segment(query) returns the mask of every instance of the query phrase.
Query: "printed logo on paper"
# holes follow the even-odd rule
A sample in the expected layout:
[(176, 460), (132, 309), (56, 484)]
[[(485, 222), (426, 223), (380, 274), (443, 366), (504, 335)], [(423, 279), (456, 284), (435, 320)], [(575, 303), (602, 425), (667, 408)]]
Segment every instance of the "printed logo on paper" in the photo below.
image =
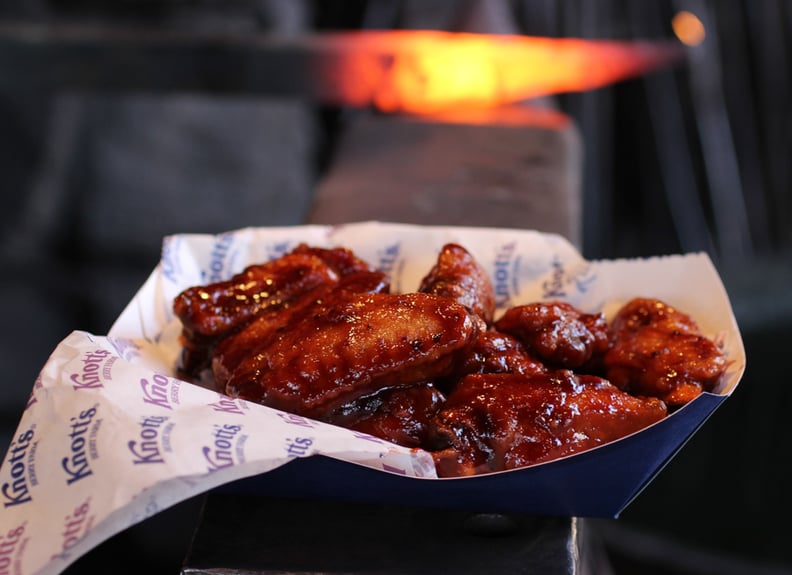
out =
[(61, 532), (62, 539), (60, 552), (53, 555), (51, 559), (67, 559), (70, 555), (71, 550), (82, 538), (88, 531), (92, 527), (95, 516), (90, 514), (91, 506), (91, 498), (89, 497), (80, 504), (64, 517)]
[(161, 374), (156, 373), (149, 377), (140, 379), (141, 398), (143, 403), (157, 407), (169, 411), (173, 409), (173, 405), (178, 405), (180, 402), (179, 395), (181, 384), (180, 380), (174, 379)]
[(36, 427), (34, 423), (26, 430), (18, 435), (11, 443), (9, 447), (7, 457), (3, 465), (3, 471), (11, 477), (0, 486), (2, 494), (4, 507), (10, 507), (27, 503), (32, 501), (31, 487), (38, 484), (35, 472), (35, 453), (37, 444), (34, 440)]
[[(401, 475), (408, 475), (407, 471), (404, 467), (398, 466), (393, 465), (385, 461), (381, 461), (382, 469), (388, 472)], [(384, 454), (380, 456), (384, 458)]]
[[(291, 434), (285, 439), (284, 450), (289, 458), (293, 458), (305, 456), (308, 452), (314, 441), (314, 437), (310, 435), (306, 436)], [(301, 428), (304, 430), (311, 430), (317, 427), (318, 423), (314, 421), (298, 415), (284, 412), (278, 412), (277, 415), (287, 424)]]
[(243, 426), (234, 424), (215, 424), (212, 429), (209, 443), (204, 445), (201, 451), (206, 461), (209, 472), (213, 472), (245, 462), (244, 449), (248, 436), (242, 432)]
[(302, 437), (297, 436), (293, 437), (285, 438), (285, 450), (288, 457), (293, 458), (302, 457), (308, 454), (310, 447), (313, 445), (314, 439), (313, 437)]
[(290, 413), (282, 412), (277, 412), (278, 417), (279, 417), (286, 423), (291, 425), (295, 425), (300, 427), (312, 429), (318, 426), (317, 422), (306, 418), (299, 415)]
[[(141, 356), (141, 348), (134, 340), (126, 338), (114, 338), (108, 337), (108, 341), (113, 347), (118, 355), (119, 356), (126, 361), (132, 361)], [(110, 379), (109, 377), (104, 379)]]
[(373, 435), (357, 431), (352, 431), (352, 435), (357, 439), (368, 441), (372, 443), (384, 445), (388, 445), (388, 442), (384, 440)]
[(71, 485), (94, 474), (89, 463), (99, 457), (97, 446), (97, 438), (102, 421), (97, 415), (99, 403), (88, 409), (84, 410), (69, 419), (69, 451), (61, 460), (61, 467), (65, 475), (67, 484)]
[(266, 249), (267, 259), (272, 260), (276, 259), (285, 255), (293, 249), (291, 242), (287, 241), (279, 241), (267, 246)]
[(517, 278), (516, 268), (520, 260), (516, 255), (516, 249), (517, 245), (514, 241), (500, 245), (496, 252), (494, 260), (494, 268), (492, 280), (495, 293), (496, 303), (496, 308), (504, 308), (511, 307), (511, 302), (514, 294), (518, 292), (516, 284)]
[(236, 415), (245, 415), (244, 409), (249, 409), (243, 402), (218, 393), (216, 401), (208, 404), (208, 405), (214, 412), (231, 414)]
[(72, 387), (76, 390), (97, 389), (104, 387), (103, 382), (112, 379), (112, 366), (118, 358), (109, 351), (102, 349), (96, 349), (87, 352), (82, 355), (80, 372), (69, 374), (69, 379), (72, 383)]
[(567, 270), (562, 260), (556, 254), (551, 263), (551, 269), (550, 278), (543, 282), (542, 286), (543, 290), (543, 297), (546, 299), (568, 297), (576, 293), (585, 293), (593, 282), (598, 278), (589, 265), (584, 266), (577, 270)]
[(10, 528), (4, 533), (0, 533), (0, 575), (8, 575), (12, 573), (17, 573), (20, 571), (19, 566), (26, 544), (29, 538), (23, 538), (27, 524), (27, 522), (23, 522), (17, 526)]
[(387, 275), (392, 278), (397, 268), (397, 265), (401, 251), (401, 244), (397, 242), (384, 247), (384, 248), (377, 250), (377, 264), (375, 267)]
[(163, 275), (166, 279), (172, 283), (176, 283), (181, 272), (178, 255), (178, 247), (181, 240), (176, 236), (168, 237), (163, 241), (161, 258), (160, 263), (160, 268)]
[(37, 403), (37, 398), (36, 393), (39, 389), (43, 388), (43, 381), (40, 373), (35, 381), (27, 402), (25, 406), (24, 411), (29, 410), (33, 405)]
[(175, 424), (166, 416), (151, 415), (142, 417), (138, 423), (139, 428), (137, 437), (128, 441), (127, 447), (132, 457), (132, 464), (137, 465), (165, 464), (164, 453), (172, 451), (170, 439)]
[(233, 266), (234, 256), (236, 252), (232, 249), (235, 243), (234, 236), (230, 233), (218, 235), (215, 240), (209, 255), (210, 258), (207, 270), (201, 272), (203, 283), (212, 283), (225, 280), (232, 275), (231, 270)]

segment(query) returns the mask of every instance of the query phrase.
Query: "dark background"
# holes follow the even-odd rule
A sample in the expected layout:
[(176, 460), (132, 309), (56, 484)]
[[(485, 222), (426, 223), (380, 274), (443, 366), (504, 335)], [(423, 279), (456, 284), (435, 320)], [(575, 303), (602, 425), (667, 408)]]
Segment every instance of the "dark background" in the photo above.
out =
[[(601, 527), (623, 565), (657, 554), (667, 561), (690, 559), (688, 567), (666, 565), (660, 572), (792, 572), (792, 550), (784, 524), (792, 507), (786, 472), (791, 434), (786, 422), (790, 403), (785, 356), (792, 345), (792, 169), (792, 116), (789, 112), (792, 6), (784, 0), (665, 0), (642, 2), (623, 0), (528, 0), (504, 2), (394, 1), (121, 1), (113, 3), (58, 0), (30, 2), (0, 0), (0, 22), (119, 24), (199, 32), (208, 30), (241, 35), (274, 31), (289, 34), (331, 29), (435, 27), (448, 30), (472, 30), (485, 14), (523, 34), (589, 38), (672, 38), (671, 18), (682, 9), (694, 12), (705, 23), (707, 39), (691, 51), (685, 64), (591, 92), (558, 96), (554, 104), (574, 119), (583, 141), (583, 254), (590, 258), (616, 258), (705, 250), (713, 259), (730, 295), (747, 350), (748, 368), (740, 387), (618, 521)], [(216, 232), (245, 226), (295, 224), (304, 221), (315, 185), (333, 159), (334, 146), (352, 112), (288, 99), (206, 92), (174, 95), (53, 92), (31, 89), (3, 43), (0, 51), (0, 183), (4, 205), (0, 213), (0, 300), (6, 327), (0, 333), (0, 365), (4, 366), (0, 412), (2, 446), (7, 445), (38, 370), (57, 343), (74, 328), (103, 334), (158, 261), (161, 236), (186, 231)], [(110, 541), (74, 569), (85, 569), (111, 555), (130, 571), (177, 572), (200, 503), (193, 499)], [(634, 542), (627, 534), (648, 536)]]

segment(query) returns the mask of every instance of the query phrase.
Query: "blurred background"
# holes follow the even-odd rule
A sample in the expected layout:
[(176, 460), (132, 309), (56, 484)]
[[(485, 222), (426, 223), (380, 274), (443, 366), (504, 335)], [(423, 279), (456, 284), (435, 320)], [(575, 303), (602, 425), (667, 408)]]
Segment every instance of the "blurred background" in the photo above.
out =
[[(783, 356), (792, 346), (792, 119), (788, 106), (792, 92), (792, 5), (784, 0), (499, 0), (464, 1), (414, 0), (122, 0), (112, 3), (87, 0), (0, 0), (0, 185), (5, 203), (0, 213), (0, 300), (7, 327), (0, 332), (0, 365), (5, 366), (0, 403), (0, 440), (5, 451), (40, 367), (58, 342), (74, 329), (104, 334), (158, 261), (162, 235), (183, 232), (218, 232), (241, 227), (297, 224), (305, 221), (317, 186), (332, 165), (340, 139), (356, 116), (373, 113), (260, 92), (255, 81), (220, 72), (197, 91), (43, 89), (37, 80), (48, 73), (20, 47), (19, 32), (29, 25), (76, 31), (130, 29), (144, 38), (146, 29), (178, 33), (197, 61), (217, 56), (205, 44), (206, 33), (240, 38), (242, 49), (258, 35), (297, 36), (318, 31), (372, 29), (432, 29), (595, 39), (676, 39), (689, 45), (685, 62), (590, 91), (553, 96), (540, 102), (572, 118), (580, 140), (581, 250), (587, 258), (642, 257), (689, 251), (707, 251), (725, 282), (744, 340), (749, 364), (742, 384), (619, 520), (594, 523), (618, 573), (792, 573), (792, 554), (784, 521), (792, 509), (786, 469), (792, 433), (785, 423), (791, 400)], [(101, 549), (127, 566), (120, 570), (177, 573), (197, 513), (197, 501), (189, 501), (111, 540)], [(101, 560), (92, 555), (75, 567), (75, 572)], [(161, 70), (164, 78), (180, 70)]]

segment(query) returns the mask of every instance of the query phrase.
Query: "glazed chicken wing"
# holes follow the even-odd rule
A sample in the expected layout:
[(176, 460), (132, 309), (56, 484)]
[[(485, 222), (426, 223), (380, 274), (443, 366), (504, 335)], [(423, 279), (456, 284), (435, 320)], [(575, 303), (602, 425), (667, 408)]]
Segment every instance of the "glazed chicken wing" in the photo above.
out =
[(402, 294), (356, 294), (335, 291), (327, 297), (293, 315), (285, 326), (252, 346), (236, 365), (227, 365), (226, 394), (309, 417), (320, 418), (341, 405), (383, 388), (430, 381), (448, 375), (477, 334), (477, 322), (464, 307), (446, 298), (422, 293)]
[(293, 299), (289, 302), (279, 306), (272, 306), (260, 312), (243, 328), (227, 336), (217, 343), (212, 353), (211, 364), (215, 386), (218, 391), (224, 391), (230, 376), (245, 356), (275, 335), (278, 329), (286, 329), (294, 316), (308, 307), (320, 305), (323, 299), (336, 296), (340, 293), (388, 293), (389, 284), (385, 275), (379, 271), (357, 271), (344, 276), (336, 283), (329, 286), (322, 286)]
[(418, 291), (437, 295), (449, 298), (459, 303), (478, 316), (488, 325), (492, 322), (496, 306), (494, 288), (488, 275), (475, 258), (464, 248), (456, 244), (448, 243), (440, 251), (436, 264), (422, 280)]
[(713, 341), (703, 336), (698, 326), (690, 316), (658, 300), (649, 298), (635, 298), (619, 310), (612, 323), (612, 346), (603, 359), (606, 377), (615, 385), (633, 394), (658, 397), (670, 407), (680, 406), (694, 399), (704, 391), (711, 391), (727, 367), (726, 357)]
[(436, 418), (438, 434), (448, 440), (450, 447), (433, 453), (439, 476), (465, 476), (510, 469), (545, 462), (585, 450), (625, 436), (662, 419), (666, 414), (665, 404), (654, 398), (643, 399), (631, 396), (597, 376), (576, 375), (566, 369), (553, 372), (529, 375), (501, 374), (478, 374), (466, 376), (449, 396)]
[(451, 381), (443, 382), (442, 389), (446, 391), (450, 391), (458, 379), (466, 375), (476, 373), (504, 373), (527, 374), (538, 373), (547, 371), (547, 367), (527, 350), (517, 339), (510, 335), (493, 329), (480, 332), (472, 344), (469, 352), (460, 365)]
[(377, 437), (406, 447), (432, 449), (435, 442), (432, 420), (445, 400), (444, 396), (433, 384), (419, 384), (411, 386), (386, 388), (342, 406), (325, 418), (327, 422)]
[(174, 299), (174, 313), (188, 330), (206, 336), (215, 336), (229, 331), (243, 324), (262, 310), (272, 306), (277, 306), (319, 286), (335, 283), (338, 279), (338, 274), (320, 258), (311, 254), (289, 254), (262, 264), (249, 266), (228, 280), (216, 282), (208, 285), (188, 288)]
[(495, 324), (496, 329), (511, 335), (519, 340), (542, 360), (556, 367), (570, 369), (580, 368), (602, 355), (608, 349), (608, 326), (603, 314), (585, 314), (566, 302), (546, 302), (510, 307)]
[[(337, 285), (342, 278), (355, 278), (364, 277), (367, 282), (374, 280), (381, 283), (380, 290), (388, 289), (384, 274), (370, 270), (369, 266), (346, 248), (317, 248), (301, 244), (289, 253), (262, 264), (250, 265), (230, 279), (185, 289), (174, 300), (172, 309), (183, 325), (181, 338), (183, 347), (179, 368), (182, 375), (188, 378), (197, 378), (201, 370), (208, 369), (214, 346), (224, 337), (236, 331), (264, 312), (278, 312), (291, 306), (298, 306), (297, 302), (319, 288), (326, 288)], [(365, 274), (378, 274), (375, 278)]]

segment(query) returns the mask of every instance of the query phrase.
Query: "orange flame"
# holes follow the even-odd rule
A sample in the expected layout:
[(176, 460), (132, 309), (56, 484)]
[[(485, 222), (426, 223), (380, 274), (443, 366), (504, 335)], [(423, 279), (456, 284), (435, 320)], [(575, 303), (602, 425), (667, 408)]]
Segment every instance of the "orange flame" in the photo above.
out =
[(706, 30), (701, 20), (693, 13), (686, 11), (679, 11), (673, 18), (671, 22), (673, 31), (682, 43), (691, 47), (700, 45), (706, 39)]
[(591, 90), (640, 74), (673, 62), (684, 53), (677, 42), (624, 42), (450, 33), (433, 31), (384, 31), (324, 35), (315, 68), (317, 92), (327, 101), (348, 106), (375, 106), (382, 111), (425, 114), (461, 107), (492, 107), (550, 94)]

